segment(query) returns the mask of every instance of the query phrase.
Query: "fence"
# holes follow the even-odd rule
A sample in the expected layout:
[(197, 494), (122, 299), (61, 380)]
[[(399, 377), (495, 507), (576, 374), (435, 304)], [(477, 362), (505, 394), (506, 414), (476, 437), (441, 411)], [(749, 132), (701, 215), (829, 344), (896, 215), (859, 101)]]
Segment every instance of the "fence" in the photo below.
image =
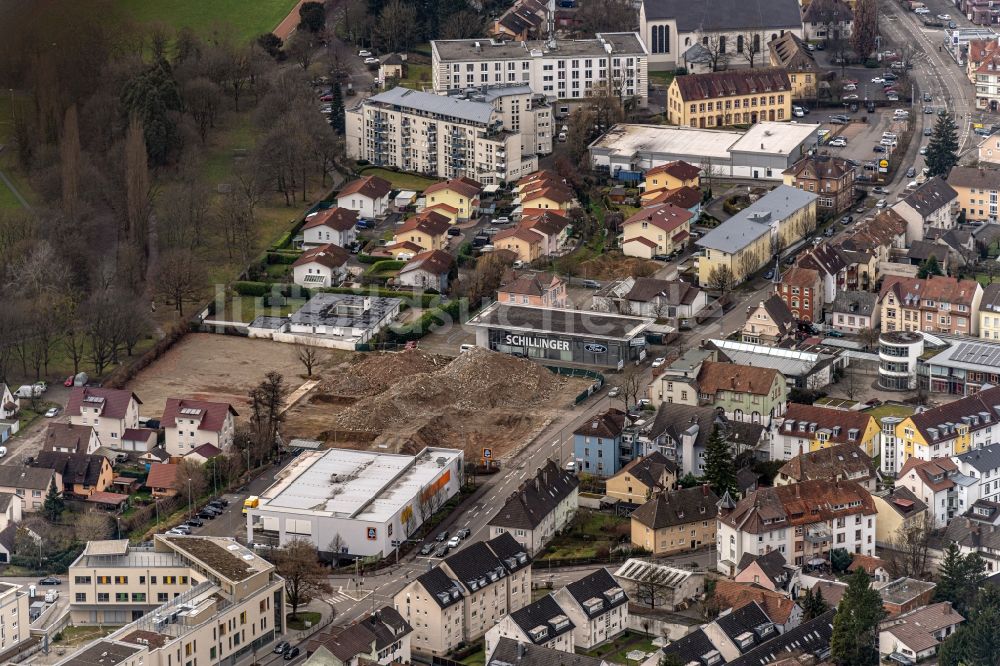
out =
[(579, 404), (601, 389), (605, 382), (605, 378), (603, 374), (594, 370), (579, 368), (570, 368), (559, 366), (545, 366), (551, 371), (561, 376), (592, 378), (596, 381), (587, 388), (587, 389), (575, 397), (574, 404)]

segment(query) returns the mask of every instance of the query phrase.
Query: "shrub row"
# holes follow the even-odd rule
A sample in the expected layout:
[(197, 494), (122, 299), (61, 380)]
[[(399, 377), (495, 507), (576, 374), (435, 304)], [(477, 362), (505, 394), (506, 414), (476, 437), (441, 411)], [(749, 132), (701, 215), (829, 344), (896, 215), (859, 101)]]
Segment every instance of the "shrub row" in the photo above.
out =
[(190, 331), (190, 325), (188, 321), (184, 321), (175, 325), (167, 331), (163, 338), (159, 339), (150, 349), (132, 363), (120, 366), (102, 385), (109, 388), (121, 389), (141, 371), (150, 365), (164, 354)]
[(402, 343), (420, 339), (431, 331), (432, 327), (448, 325), (454, 323), (460, 323), (460, 314), (468, 303), (467, 299), (455, 299), (443, 306), (436, 307), (425, 312), (416, 321), (394, 330), (390, 329), (387, 332), (387, 342)]
[(388, 260), (375, 261), (368, 270), (369, 273), (376, 273), (384, 271), (398, 270), (405, 266), (406, 262), (399, 260)]
[(284, 264), (289, 265), (295, 262), (301, 255), (300, 253), (296, 253), (285, 251), (269, 251), (266, 255), (266, 264)]

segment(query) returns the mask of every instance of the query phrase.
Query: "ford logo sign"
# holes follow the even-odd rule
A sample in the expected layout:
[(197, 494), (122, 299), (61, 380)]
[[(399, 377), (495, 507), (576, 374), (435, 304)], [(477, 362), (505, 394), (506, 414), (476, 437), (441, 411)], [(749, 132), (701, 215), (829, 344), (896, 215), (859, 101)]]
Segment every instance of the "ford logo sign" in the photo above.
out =
[(589, 343), (585, 345), (585, 351), (593, 353), (607, 353), (607, 347), (603, 345), (595, 343)]

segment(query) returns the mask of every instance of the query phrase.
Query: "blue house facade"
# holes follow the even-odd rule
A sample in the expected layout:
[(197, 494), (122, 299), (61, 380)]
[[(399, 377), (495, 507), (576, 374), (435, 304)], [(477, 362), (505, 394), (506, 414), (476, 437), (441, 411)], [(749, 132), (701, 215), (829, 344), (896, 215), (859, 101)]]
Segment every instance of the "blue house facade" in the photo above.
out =
[[(600, 477), (608, 477), (613, 475), (634, 457), (634, 451), (623, 451), (623, 433), (628, 423), (626, 414), (622, 410), (611, 409), (603, 413), (598, 414), (578, 428), (574, 433), (574, 452), (578, 471)], [(631, 449), (632, 443), (626, 446)]]

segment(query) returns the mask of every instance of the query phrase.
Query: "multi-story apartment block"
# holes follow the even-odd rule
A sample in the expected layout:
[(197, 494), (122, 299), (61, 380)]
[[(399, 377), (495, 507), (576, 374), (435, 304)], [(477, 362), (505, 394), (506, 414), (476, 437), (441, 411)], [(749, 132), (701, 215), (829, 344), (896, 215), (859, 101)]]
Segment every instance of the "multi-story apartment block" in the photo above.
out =
[(787, 460), (800, 454), (818, 451), (840, 445), (849, 445), (860, 448), (871, 459), (880, 453), (880, 427), (874, 418), (864, 413), (796, 403), (789, 403), (782, 419), (778, 421), (772, 440), (771, 458), (775, 460)]
[(111, 666), (236, 663), (243, 656), (260, 650), (284, 632), (284, 580), (276, 574), (273, 565), (230, 538), (191, 536), (169, 536), (157, 534), (151, 548), (130, 547), (127, 540), (90, 542), (70, 568), (70, 614), (74, 625), (125, 625), (108, 636), (68, 655), (59, 665), (100, 664)]
[(631, 513), (631, 541), (634, 546), (645, 549), (657, 556), (674, 554), (715, 544), (719, 497), (706, 485), (696, 487), (660, 492)]
[(942, 457), (928, 460), (910, 458), (906, 460), (896, 480), (896, 485), (907, 488), (928, 507), (928, 515), (935, 529), (945, 527), (948, 522), (957, 515), (963, 513), (971, 504), (968, 498), (975, 494), (976, 480), (961, 473), (952, 458)]
[(375, 164), (447, 178), (466, 177), (487, 185), (513, 181), (537, 169), (537, 153), (551, 151), (551, 111), (548, 106), (537, 101), (528, 87), (521, 86), (507, 89), (491, 89), (473, 99), (427, 93), (400, 87), (369, 97), (356, 107), (346, 112), (346, 151), (353, 159), (364, 159)]
[(662, 377), (660, 395), (663, 402), (690, 405), (708, 405), (721, 409), (727, 418), (738, 421), (769, 425), (773, 419), (784, 414), (787, 401), (787, 384), (782, 374), (773, 368), (769, 368), (711, 361), (702, 361), (693, 380), (671, 375)]
[(897, 471), (909, 459), (928, 460), (935, 458), (958, 456), (972, 450), (982, 449), (1000, 440), (1000, 387), (993, 387), (943, 405), (917, 413), (903, 419), (895, 425), (895, 436)]
[(956, 543), (964, 556), (976, 552), (985, 560), (988, 572), (993, 573), (1000, 571), (1000, 506), (994, 503), (979, 501), (963, 514), (949, 521), (943, 536), (944, 543)]
[[(392, 606), (384, 606), (365, 618), (347, 626), (333, 625), (321, 633), (312, 636), (304, 649), (310, 656), (323, 649), (336, 658), (338, 666), (359, 666), (366, 663), (371, 663), (386, 666), (411, 663), (410, 635), (413, 629)], [(321, 660), (322, 665), (329, 663)]]
[(958, 209), (965, 214), (965, 219), (971, 222), (978, 221), (994, 223), (998, 221), (998, 196), (1000, 196), (1000, 169), (955, 166), (949, 173), (948, 184), (957, 193)]
[(919, 526), (924, 519), (928, 508), (916, 495), (903, 485), (898, 485), (891, 490), (884, 490), (872, 496), (879, 514), (876, 531), (876, 545), (882, 548), (889, 547), (903, 531)]
[(739, 124), (755, 124), (759, 121), (783, 121), (792, 119), (791, 108), (792, 90), (788, 72), (774, 67), (677, 76), (668, 88), (667, 99), (667, 117), (670, 124), (702, 128), (724, 127)]
[(393, 606), (413, 628), (411, 643), (413, 651), (434, 656), (441, 656), (453, 650), (459, 643), (472, 641), (481, 637), (509, 613), (528, 605), (531, 601), (531, 558), (522, 546), (506, 533), (487, 541), (470, 544), (403, 587), (394, 597)]
[(985, 287), (980, 303), (978, 316), (979, 320), (979, 337), (983, 339), (1000, 340), (1000, 283), (991, 283)]
[(165, 449), (171, 456), (182, 456), (204, 444), (210, 444), (223, 451), (227, 450), (232, 444), (237, 413), (229, 403), (225, 403), (179, 398), (167, 398), (161, 425), (165, 433)]
[(512, 612), (501, 620), (486, 633), (485, 644), (486, 659), (489, 660), (500, 639), (509, 638), (538, 646), (573, 654), (575, 645), (574, 641), (575, 625), (550, 593), (527, 606)]
[(819, 212), (830, 214), (838, 214), (850, 208), (855, 198), (854, 188), (856, 171), (848, 160), (835, 156), (817, 154), (804, 157), (783, 173), (785, 184), (818, 194), (817, 207)]
[(970, 506), (979, 500), (1000, 504), (1000, 443), (994, 443), (982, 448), (968, 451), (952, 458), (961, 474), (976, 479), (977, 483), (968, 496), (965, 506)]
[(925, 279), (890, 276), (884, 280), (880, 293), (881, 327), (882, 332), (901, 331), (918, 331), (959, 335), (978, 335), (979, 311), (983, 290), (977, 280), (960, 280), (952, 277), (934, 276)]
[(774, 284), (774, 294), (782, 300), (794, 319), (808, 322), (821, 321), (823, 308), (823, 295), (822, 282), (819, 272), (813, 269), (798, 266), (794, 266), (783, 274), (775, 278), (781, 281)]
[(849, 481), (831, 482), (820, 480), (756, 489), (736, 503), (723, 497), (718, 523), (719, 571), (728, 575), (736, 574), (738, 564), (745, 554), (762, 555), (777, 549), (791, 564), (802, 565), (815, 557), (828, 558), (830, 549), (844, 548), (851, 552), (874, 556), (877, 512), (870, 493), (857, 483)]
[(554, 535), (569, 525), (578, 507), (579, 481), (574, 473), (560, 468), (553, 459), (549, 459), (536, 473), (534, 477), (523, 481), (488, 525), (491, 539), (508, 532), (531, 556), (541, 550)]
[(1000, 103), (1000, 49), (996, 49), (994, 41), (994, 48), (982, 55), (978, 66), (974, 71), (975, 96), (977, 109), (986, 110), (996, 112)]
[(486, 38), (432, 41), (432, 86), (436, 93), (488, 86), (528, 86), (533, 94), (545, 96), (550, 101), (561, 100), (559, 115), (568, 115), (570, 102), (582, 100), (601, 88), (621, 98), (635, 98), (639, 106), (644, 107), (648, 104), (648, 50), (636, 32), (597, 33), (593, 39), (513, 42)]
[(939, 177), (935, 177), (928, 180), (894, 204), (891, 208), (907, 222), (907, 238), (912, 242), (923, 239), (928, 229), (948, 230), (954, 228), (956, 223), (955, 205), (957, 201), (957, 193), (946, 181)]
[(6, 653), (13, 648), (30, 637), (29, 600), (29, 591), (20, 585), (8, 582), (0, 582), (0, 653)]
[(126, 429), (139, 428), (139, 406), (142, 402), (132, 391), (90, 387), (78, 387), (71, 390), (66, 409), (72, 424), (92, 426), (96, 432), (101, 445), (113, 449), (119, 448)]
[(575, 461), (579, 461), (580, 471), (602, 477), (613, 476), (632, 456), (624, 456), (621, 451), (623, 445), (622, 435), (629, 422), (627, 415), (621, 410), (613, 408), (595, 415), (576, 430), (573, 435)]
[(880, 310), (877, 303), (877, 295), (870, 292), (845, 290), (838, 292), (833, 302), (828, 309), (831, 314), (833, 328), (844, 333), (857, 334), (862, 330), (871, 329), (879, 330), (880, 324)]
[(592, 573), (560, 589), (554, 594), (554, 598), (574, 624), (574, 643), (576, 647), (588, 650), (616, 637), (626, 630), (628, 623), (628, 597), (619, 584), (605, 568), (600, 568)]

